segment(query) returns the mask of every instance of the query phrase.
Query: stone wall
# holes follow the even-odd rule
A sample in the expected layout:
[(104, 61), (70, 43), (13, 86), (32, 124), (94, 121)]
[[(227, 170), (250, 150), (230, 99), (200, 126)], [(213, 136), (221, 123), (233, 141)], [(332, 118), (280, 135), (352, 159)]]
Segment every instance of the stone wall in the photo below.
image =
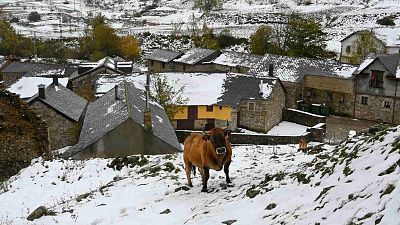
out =
[[(279, 82), (277, 82), (271, 95), (268, 99), (262, 100), (241, 100), (239, 104), (240, 115), (239, 118), (238, 126), (255, 131), (262, 132), (266, 132), (279, 123), (282, 119), (282, 110), (285, 106), (285, 93)], [(255, 110), (249, 110), (249, 104), (255, 103)]]
[(312, 127), (318, 124), (325, 123), (326, 123), (326, 117), (324, 116), (316, 115), (311, 113), (305, 112), (299, 110), (284, 108), (283, 111), (283, 115), (282, 120), (299, 124), (306, 126)]
[(285, 107), (290, 108), (297, 108), (297, 102), (298, 100), (303, 98), (302, 89), (302, 84), (293, 82), (287, 82), (283, 81), (282, 83), (285, 89), (286, 94)]
[[(232, 133), (231, 136), (231, 143), (234, 144), (249, 144), (272, 145), (296, 144), (298, 144), (300, 140), (300, 139), (304, 139), (308, 142), (313, 139), (312, 138), (310, 133), (308, 133), (304, 134), (306, 135), (296, 136), (278, 136), (262, 135), (264, 134), (257, 135), (238, 133)], [(190, 135), (193, 131), (185, 131), (177, 130), (176, 133), (179, 143), (183, 143), (186, 137)], [(201, 132), (196, 132), (199, 133)]]
[(42, 120), (47, 124), (48, 128), (49, 141), (50, 145), (50, 150), (56, 150), (60, 148), (73, 145), (77, 143), (79, 135), (79, 126), (78, 122), (75, 122), (67, 118), (46, 105), (40, 101), (34, 101), (29, 107), (39, 115), (40, 115)]
[[(393, 114), (394, 98), (370, 95), (357, 94), (356, 98), (355, 109), (355, 118), (370, 120), (376, 120), (388, 123), (392, 123)], [(392, 106), (389, 108), (384, 108), (384, 101), (389, 101)], [(368, 97), (367, 105), (362, 104), (361, 101), (362, 97)], [(399, 109), (400, 109), (398, 105), (399, 103), (398, 99), (397, 99), (395, 115), (399, 115)], [(399, 119), (395, 117), (395, 123), (400, 123)]]

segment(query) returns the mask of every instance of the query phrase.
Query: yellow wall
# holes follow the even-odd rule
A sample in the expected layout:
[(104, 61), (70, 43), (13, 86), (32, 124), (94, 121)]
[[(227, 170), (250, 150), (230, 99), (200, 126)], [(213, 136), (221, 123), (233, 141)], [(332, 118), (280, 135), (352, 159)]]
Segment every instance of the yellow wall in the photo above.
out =
[[(219, 108), (221, 107), (217, 105), (213, 105), (213, 111), (211, 112), (207, 112), (206, 109), (207, 106), (200, 105), (202, 106), (198, 106), (198, 119), (213, 119), (226, 120), (230, 121), (231, 119), (231, 108), (228, 106), (222, 106), (222, 109)], [(177, 113), (174, 117), (174, 119), (188, 119), (188, 106), (179, 106), (183, 109)]]

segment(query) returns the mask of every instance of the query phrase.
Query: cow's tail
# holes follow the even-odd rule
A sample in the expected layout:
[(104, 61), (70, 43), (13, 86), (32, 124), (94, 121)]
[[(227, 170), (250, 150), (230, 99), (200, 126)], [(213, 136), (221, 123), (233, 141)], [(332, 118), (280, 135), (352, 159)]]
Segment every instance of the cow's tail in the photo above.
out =
[(193, 164), (192, 166), (193, 176), (196, 176), (196, 168)]

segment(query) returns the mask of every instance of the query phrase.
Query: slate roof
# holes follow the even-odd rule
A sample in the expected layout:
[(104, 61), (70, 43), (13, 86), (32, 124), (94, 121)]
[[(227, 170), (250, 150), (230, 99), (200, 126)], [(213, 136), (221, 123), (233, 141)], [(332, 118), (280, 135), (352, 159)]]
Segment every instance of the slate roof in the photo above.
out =
[[(118, 94), (119, 100), (115, 100), (115, 89), (112, 89), (88, 106), (85, 117), (82, 129), (78, 143), (63, 154), (63, 157), (69, 157), (81, 151), (101, 138), (129, 118), (142, 126), (144, 122), (145, 97), (142, 91), (140, 91), (131, 83), (124, 81), (118, 85)], [(152, 130), (153, 134), (176, 149), (181, 150), (181, 147), (176, 137), (175, 132), (163, 108), (155, 102), (150, 101), (149, 104), (152, 120), (153, 128)]]
[(263, 57), (258, 55), (228, 51), (224, 52), (219, 56), (212, 61), (215, 64), (223, 65), (233, 67), (241, 67), (252, 68), (256, 66), (262, 59)]
[(186, 52), (185, 54), (178, 58), (173, 60), (175, 62), (183, 63), (185, 64), (194, 65), (198, 63), (203, 62), (210, 56), (215, 53), (217, 53), (217, 51), (213, 50), (197, 48), (193, 48)]
[(249, 74), (260, 76), (268, 76), (269, 72), (269, 65), (272, 64), (274, 65), (273, 75), (278, 78), (282, 81), (293, 82), (299, 83), (298, 82), (302, 81), (305, 75), (325, 76), (332, 77), (347, 79), (353, 79), (352, 73), (358, 68), (356, 66), (342, 63), (336, 61), (328, 60), (315, 59), (295, 57), (274, 55), (270, 54), (266, 54), (264, 57), (255, 68), (250, 70)]
[(377, 60), (379, 60), (387, 69), (391, 74), (393, 76), (397, 78), (400, 78), (400, 54), (398, 53), (396, 54), (370, 54), (360, 65), (354, 73), (355, 74), (359, 74), (369, 66)]
[(25, 73), (29, 72), (33, 75), (36, 76), (48, 76), (57, 75), (59, 76), (64, 74), (64, 66), (59, 64), (55, 64), (35, 63), (27, 62), (13, 61), (1, 71), (4, 73)]
[[(78, 65), (78, 72), (73, 72), (69, 78), (69, 81), (93, 72), (100, 69), (107, 68), (113, 71), (117, 74), (132, 73), (138, 73), (142, 71), (134, 66), (134, 63), (131, 61), (120, 61), (116, 60), (110, 57), (106, 57), (96, 62), (90, 63), (82, 63)], [(84, 69), (83, 72), (79, 72), (80, 68)]]
[[(218, 104), (223, 105), (228, 105), (232, 107), (236, 107), (240, 100), (245, 99), (252, 99), (259, 100), (268, 99), (279, 81), (279, 79), (271, 77), (260, 77), (245, 75), (235, 75), (231, 76), (228, 76), (225, 82), (224, 87), (224, 91), (222, 95), (218, 100)], [(267, 88), (269, 93), (266, 93), (266, 89)]]
[(146, 58), (144, 59), (158, 61), (168, 63), (182, 55), (182, 53), (164, 49), (156, 49), (150, 54), (144, 57)]
[(51, 84), (45, 88), (45, 99), (40, 98), (37, 93), (33, 96), (27, 101), (29, 105), (36, 101), (40, 101), (46, 104), (73, 121), (78, 121), (84, 110), (87, 104), (87, 101), (67, 88), (61, 85), (56, 86), (53, 84)]

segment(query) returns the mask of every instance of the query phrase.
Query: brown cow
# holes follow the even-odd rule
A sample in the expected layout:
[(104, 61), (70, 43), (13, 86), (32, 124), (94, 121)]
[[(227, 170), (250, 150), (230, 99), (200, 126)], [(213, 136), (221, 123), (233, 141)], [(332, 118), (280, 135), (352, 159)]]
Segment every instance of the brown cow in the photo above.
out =
[(230, 131), (219, 128), (214, 128), (210, 130), (209, 134), (199, 134), (193, 133), (184, 140), (184, 152), (183, 156), (185, 165), (186, 174), (188, 181), (188, 185), (192, 188), (191, 175), (191, 169), (195, 170), (195, 167), (198, 167), (202, 177), (203, 186), (201, 192), (207, 192), (207, 182), (209, 178), (209, 169), (219, 171), (223, 168), (226, 175), (226, 182), (231, 183), (229, 176), (229, 168), (231, 161), (232, 151), (229, 139)]

